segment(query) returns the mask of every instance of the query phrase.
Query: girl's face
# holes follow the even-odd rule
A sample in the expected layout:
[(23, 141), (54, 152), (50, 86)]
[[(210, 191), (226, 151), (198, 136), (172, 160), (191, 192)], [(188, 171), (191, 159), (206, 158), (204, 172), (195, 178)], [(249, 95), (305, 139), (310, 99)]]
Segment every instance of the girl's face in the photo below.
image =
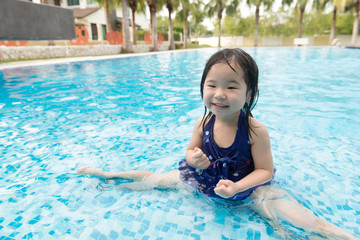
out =
[(237, 119), (241, 110), (244, 106), (245, 102), (249, 100), (250, 95), (249, 93), (247, 97), (247, 86), (244, 79), (244, 72), (242, 68), (238, 66), (234, 61), (231, 61), (230, 64), (236, 71), (235, 73), (227, 63), (220, 63), (213, 65), (207, 75), (204, 83), (203, 98), (204, 103), (207, 108), (214, 114), (218, 117), (226, 119)]

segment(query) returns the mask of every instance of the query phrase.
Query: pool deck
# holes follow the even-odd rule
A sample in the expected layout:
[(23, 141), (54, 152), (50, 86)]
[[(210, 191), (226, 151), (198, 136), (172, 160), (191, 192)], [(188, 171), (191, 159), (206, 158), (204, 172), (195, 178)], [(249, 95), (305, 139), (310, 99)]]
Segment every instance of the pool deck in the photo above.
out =
[(137, 53), (125, 54), (107, 55), (97, 56), (75, 57), (67, 58), (45, 59), (37, 60), (19, 61), (15, 62), (3, 63), (0, 62), (0, 70), (15, 68), (21, 67), (40, 66), (44, 65), (57, 64), (73, 62), (88, 61), (93, 61), (110, 59), (125, 58), (130, 57), (143, 56), (157, 54), (164, 54), (173, 52), (194, 51), (199, 49), (186, 49), (184, 50), (175, 50), (161, 51), (155, 52)]
[(344, 47), (346, 48), (359, 49), (360, 49), (360, 44), (356, 44), (358, 45), (350, 45)]
[[(63, 58), (49, 59), (29, 60), (13, 62), (5, 63), (0, 63), (0, 70), (22, 67), (40, 66), (44, 65), (57, 64), (73, 62), (89, 61), (93, 61), (111, 59), (123, 58), (141, 56), (151, 55), (158, 54), (164, 54), (174, 52), (193, 51), (200, 50), (197, 48), (193, 49), (175, 50), (160, 51), (156, 52), (133, 53), (129, 54), (121, 54), (107, 55), (97, 56), (75, 57)], [(355, 45), (350, 45), (344, 47), (347, 48), (360, 49), (360, 44)], [(213, 49), (217, 47), (211, 47), (208, 49)], [(205, 48), (200, 48), (203, 49)]]

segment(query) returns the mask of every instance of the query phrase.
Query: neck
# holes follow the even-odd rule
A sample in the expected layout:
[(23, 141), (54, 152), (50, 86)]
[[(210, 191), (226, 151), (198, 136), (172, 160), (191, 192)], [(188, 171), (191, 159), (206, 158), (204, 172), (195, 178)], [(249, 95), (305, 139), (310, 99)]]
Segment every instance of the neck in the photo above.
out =
[(238, 123), (240, 112), (239, 110), (239, 112), (230, 116), (224, 117), (220, 117), (215, 115), (216, 117), (216, 121), (219, 123), (230, 126), (237, 125)]

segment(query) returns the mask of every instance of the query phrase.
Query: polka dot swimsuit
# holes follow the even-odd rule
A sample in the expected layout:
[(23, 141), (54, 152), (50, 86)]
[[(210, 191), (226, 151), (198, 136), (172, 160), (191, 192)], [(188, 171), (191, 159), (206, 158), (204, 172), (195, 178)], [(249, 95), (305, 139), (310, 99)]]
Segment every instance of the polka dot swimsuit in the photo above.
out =
[[(194, 188), (205, 196), (220, 198), (222, 198), (214, 193), (214, 189), (219, 180), (224, 179), (228, 179), (237, 182), (246, 176), (254, 170), (254, 164), (251, 153), (251, 148), (249, 140), (248, 125), (247, 118), (242, 110), (239, 117), (238, 126), (235, 139), (232, 145), (226, 148), (219, 147), (215, 141), (213, 135), (213, 129), (216, 117), (214, 114), (205, 127), (203, 135), (203, 145), (202, 150), (208, 157), (211, 163), (207, 169), (203, 170), (196, 169), (188, 165), (185, 159), (181, 160), (179, 164), (180, 176), (181, 180)], [(254, 187), (239, 193), (230, 198), (232, 200), (242, 200), (248, 197), (256, 187)]]

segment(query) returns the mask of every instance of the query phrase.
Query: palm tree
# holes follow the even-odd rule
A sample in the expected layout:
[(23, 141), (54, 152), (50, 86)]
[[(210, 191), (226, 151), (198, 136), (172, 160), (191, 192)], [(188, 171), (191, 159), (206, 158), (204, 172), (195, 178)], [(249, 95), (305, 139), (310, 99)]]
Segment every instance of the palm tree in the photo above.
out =
[(224, 9), (226, 9), (226, 14), (230, 16), (231, 15), (233, 15), (236, 11), (239, 1), (237, 0), (210, 0), (208, 4), (207, 3), (205, 12), (206, 11), (208, 12), (208, 16), (212, 18), (215, 14), (217, 15), (218, 23), (218, 47), (221, 47), (221, 22), (223, 14)]
[(259, 16), (260, 6), (263, 4), (266, 9), (267, 10), (268, 10), (272, 7), (273, 1), (271, 0), (247, 0), (247, 4), (251, 7), (253, 4), (256, 8), (255, 13), (255, 31), (254, 46), (257, 47), (258, 45), (258, 32), (259, 20)]
[(331, 3), (333, 8), (332, 13), (333, 13), (331, 29), (329, 41), (329, 42), (331, 45), (334, 39), (335, 39), (336, 31), (336, 23), (337, 11), (339, 10), (343, 10), (345, 9), (346, 1), (342, 0), (315, 0), (313, 4), (314, 7), (319, 10), (323, 10)]
[(354, 0), (355, 10), (355, 16), (354, 23), (353, 27), (352, 36), (351, 44), (354, 45), (356, 44), (357, 40), (358, 33), (359, 29), (359, 17), (360, 1), (358, 0)]
[(150, 31), (152, 35), (152, 49), (153, 51), (157, 51), (159, 50), (158, 46), (157, 35), (157, 25), (156, 20), (157, 4), (157, 0), (146, 0), (150, 10)]
[[(135, 45), (137, 44), (136, 39), (136, 31), (135, 18), (136, 12), (138, 9), (140, 12), (144, 12), (145, 10), (145, 4), (144, 0), (128, 0), (128, 4), (131, 10), (132, 14), (132, 27), (133, 41), (133, 45)], [(139, 9), (138, 8), (139, 6)]]
[(181, 8), (177, 15), (177, 18), (183, 21), (184, 25), (183, 29), (183, 33), (184, 37), (183, 38), (183, 45), (184, 49), (187, 49), (187, 45), (188, 29), (188, 18), (190, 13), (191, 5), (190, 1), (188, 0), (180, 0)]
[(104, 7), (105, 11), (106, 24), (106, 28), (107, 32), (111, 32), (109, 31), (113, 28), (111, 26), (110, 15), (110, 11), (114, 5), (115, 1), (113, 0), (95, 0), (99, 5)]
[(128, 20), (128, 12), (127, 1), (125, 0), (121, 0), (122, 14), (122, 27), (123, 39), (123, 43), (122, 52), (128, 53), (132, 53), (134, 52), (133, 47), (130, 40), (130, 34)]
[(177, 9), (179, 5), (179, 1), (177, 0), (166, 0), (166, 8), (168, 9), (168, 13), (169, 17), (168, 16), (169, 22), (169, 36), (170, 50), (174, 50), (175, 48), (174, 38), (173, 29), (172, 19), (171, 15), (174, 9)]
[(282, 0), (282, 4), (283, 6), (286, 5), (290, 6), (294, 1), (296, 2), (296, 8), (299, 8), (300, 10), (299, 24), (298, 37), (301, 38), (302, 36), (302, 32), (303, 18), (305, 10), (305, 8), (308, 2), (308, 0), (286, 0)]
[(180, 21), (183, 21), (184, 25), (183, 30), (184, 39), (183, 40), (183, 45), (184, 49), (187, 49), (188, 30), (189, 30), (188, 22), (188, 18), (191, 16), (192, 18), (192, 22), (196, 25), (203, 21), (203, 14), (201, 10), (201, 2), (192, 3), (188, 0), (180, 0), (181, 8), (181, 9), (177, 14), (176, 18)]

